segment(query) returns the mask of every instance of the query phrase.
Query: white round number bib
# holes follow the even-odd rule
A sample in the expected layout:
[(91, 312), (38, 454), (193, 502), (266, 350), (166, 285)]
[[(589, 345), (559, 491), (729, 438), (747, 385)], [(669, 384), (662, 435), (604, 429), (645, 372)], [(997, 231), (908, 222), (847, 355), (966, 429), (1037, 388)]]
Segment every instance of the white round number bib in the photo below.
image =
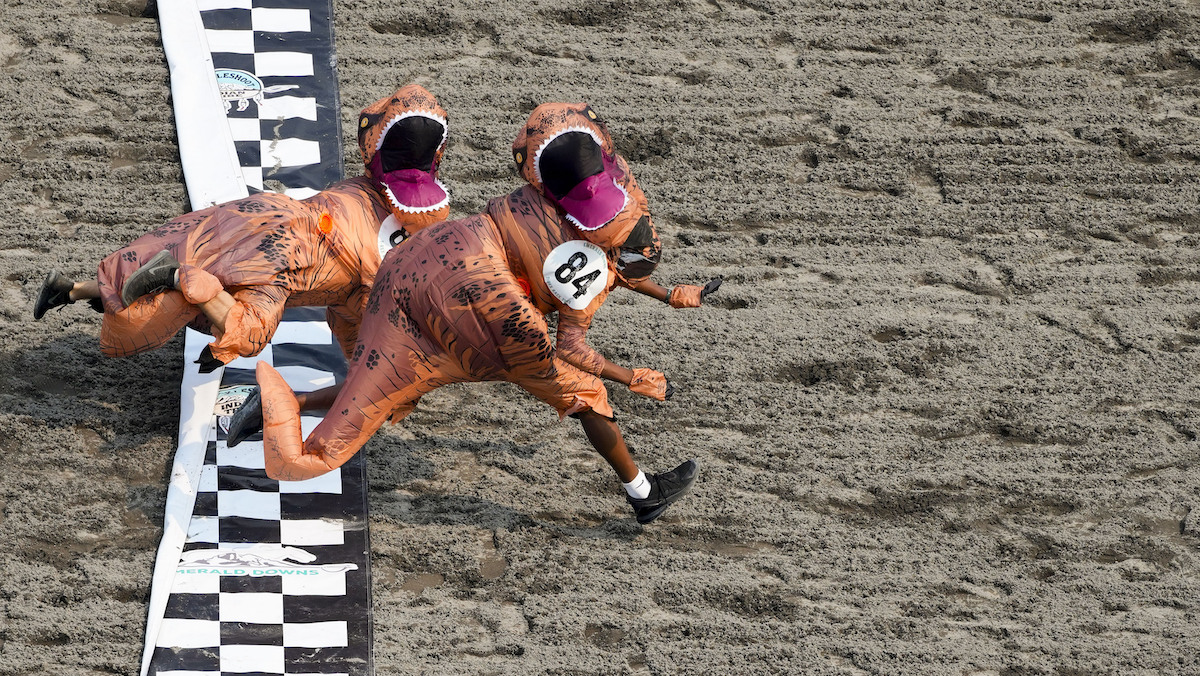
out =
[(394, 216), (390, 214), (381, 224), (378, 235), (378, 243), (380, 258), (385, 257), (388, 251), (404, 241), (409, 237), (409, 233), (405, 229)]
[(607, 288), (609, 280), (608, 261), (603, 249), (591, 243), (581, 240), (572, 240), (558, 246), (550, 252), (543, 265), (543, 275), (548, 288), (557, 298), (571, 309), (580, 310), (587, 308), (593, 299)]

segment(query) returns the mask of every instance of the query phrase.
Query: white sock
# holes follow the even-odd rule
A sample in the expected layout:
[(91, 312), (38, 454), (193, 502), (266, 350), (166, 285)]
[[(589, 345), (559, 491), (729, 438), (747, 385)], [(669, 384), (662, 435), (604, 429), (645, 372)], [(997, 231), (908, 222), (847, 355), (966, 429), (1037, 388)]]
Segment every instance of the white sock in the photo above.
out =
[(644, 473), (640, 470), (634, 479), (627, 483), (623, 482), (622, 485), (630, 496), (636, 499), (643, 499), (649, 496), (650, 490), (650, 483)]

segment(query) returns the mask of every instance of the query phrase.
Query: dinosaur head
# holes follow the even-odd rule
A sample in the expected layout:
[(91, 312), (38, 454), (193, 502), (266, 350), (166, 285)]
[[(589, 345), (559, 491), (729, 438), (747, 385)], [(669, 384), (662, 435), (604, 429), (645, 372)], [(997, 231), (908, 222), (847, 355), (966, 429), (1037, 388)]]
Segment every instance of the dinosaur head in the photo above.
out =
[(625, 160), (617, 154), (607, 127), (590, 106), (584, 103), (546, 103), (534, 109), (513, 145), (514, 158), (521, 174), (529, 184), (561, 209), (566, 219), (576, 226), (584, 238), (607, 249), (618, 247), (629, 237), (641, 220), (652, 230), (646, 198), (636, 183)]
[(380, 184), (397, 219), (414, 230), (445, 220), (449, 213), (449, 193), (436, 176), (446, 147), (448, 135), (448, 121), (446, 112), (431, 93), (419, 85), (410, 84), (366, 107), (359, 116), (358, 141), (367, 173)]

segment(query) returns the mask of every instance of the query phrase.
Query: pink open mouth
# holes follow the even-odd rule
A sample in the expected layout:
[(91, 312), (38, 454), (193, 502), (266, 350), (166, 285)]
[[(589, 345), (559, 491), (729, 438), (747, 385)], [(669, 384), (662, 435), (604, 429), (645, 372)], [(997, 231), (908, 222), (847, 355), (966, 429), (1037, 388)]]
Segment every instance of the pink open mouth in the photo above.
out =
[(604, 171), (584, 179), (565, 196), (558, 200), (572, 222), (583, 230), (596, 230), (610, 222), (623, 210), (628, 201), (628, 195), (617, 181), (615, 167), (606, 160)]
[(372, 173), (380, 178), (387, 190), (388, 196), (394, 207), (406, 212), (417, 213), (440, 209), (449, 203), (449, 195), (444, 186), (437, 180), (432, 171), (427, 172), (419, 169), (402, 169), (382, 174), (380, 157), (378, 154), (372, 161)]

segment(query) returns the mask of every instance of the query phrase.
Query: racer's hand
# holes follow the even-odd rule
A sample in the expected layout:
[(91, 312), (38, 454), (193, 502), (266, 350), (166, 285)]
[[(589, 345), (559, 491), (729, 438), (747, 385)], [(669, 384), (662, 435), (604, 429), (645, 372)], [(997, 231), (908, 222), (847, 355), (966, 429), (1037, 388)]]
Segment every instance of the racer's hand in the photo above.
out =
[(700, 307), (704, 297), (714, 292), (721, 286), (722, 278), (711, 279), (704, 287), (689, 285), (678, 285), (673, 288), (667, 299), (668, 304), (675, 308), (691, 308)]
[(647, 368), (634, 368), (633, 377), (629, 384), (631, 391), (644, 396), (662, 401), (669, 399), (674, 391), (663, 373)]
[(230, 418), (226, 443), (227, 447), (234, 447), (252, 435), (263, 430), (263, 421), (260, 392), (259, 388), (255, 387), (239, 408)]

